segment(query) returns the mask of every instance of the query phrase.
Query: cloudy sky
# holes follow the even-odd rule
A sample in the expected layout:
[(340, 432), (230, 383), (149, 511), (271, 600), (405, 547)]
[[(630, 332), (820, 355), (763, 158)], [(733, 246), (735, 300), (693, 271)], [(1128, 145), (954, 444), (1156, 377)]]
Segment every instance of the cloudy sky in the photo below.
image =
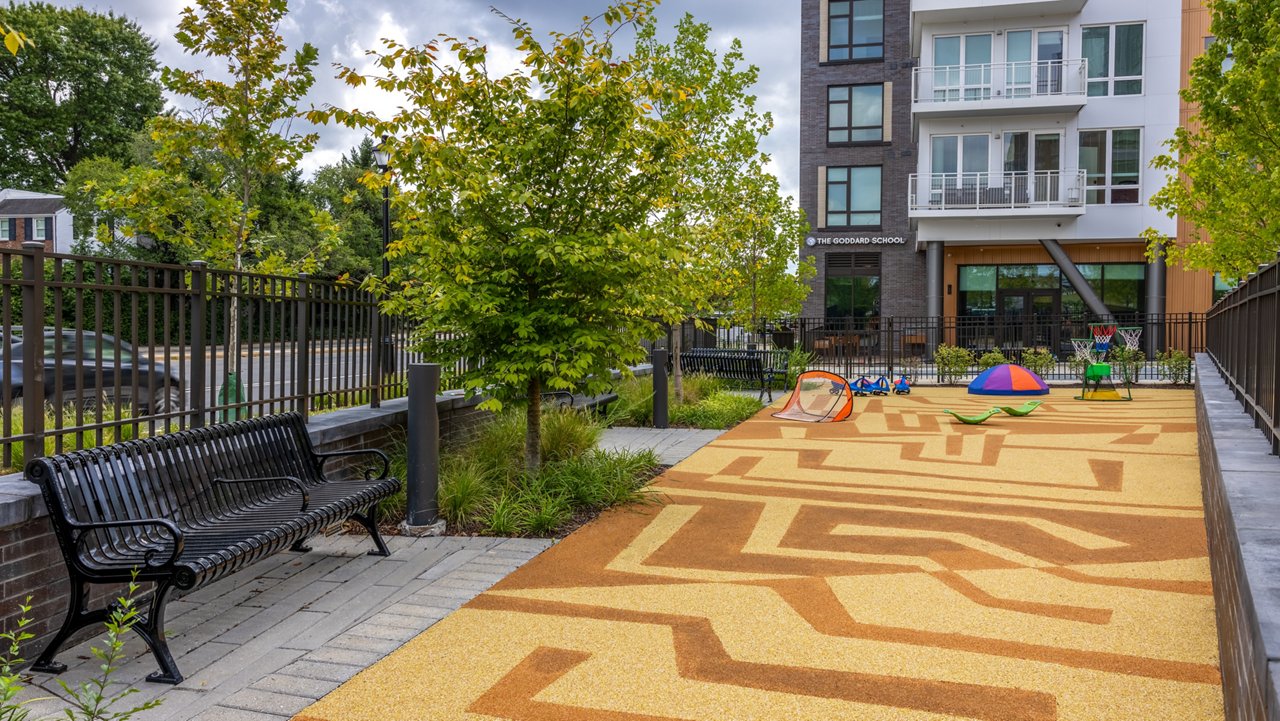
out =
[[(291, 48), (310, 41), (319, 50), (320, 62), (310, 100), (314, 104), (389, 111), (396, 101), (371, 89), (352, 89), (334, 79), (333, 63), (361, 67), (366, 63), (365, 50), (381, 47), (379, 39), (388, 37), (418, 45), (441, 33), (462, 37), (475, 36), (488, 44), (498, 61), (515, 58), (508, 25), (489, 11), (490, 5), (530, 23), (539, 31), (574, 29), (584, 15), (597, 15), (606, 5), (608, 0), (290, 0), (291, 13), (281, 31)], [(773, 113), (776, 128), (765, 144), (785, 191), (795, 196), (798, 159), (799, 4), (791, 0), (664, 0), (657, 13), (661, 26), (671, 28), (686, 11), (712, 26), (717, 47), (725, 49), (734, 37), (741, 39), (748, 62), (760, 67), (760, 82), (755, 92), (760, 108)], [(172, 36), (183, 4), (180, 0), (54, 0), (55, 4), (115, 12), (132, 18), (157, 42), (159, 63), (189, 69), (209, 61), (185, 55)], [(349, 130), (330, 126), (320, 129), (321, 139), (316, 151), (303, 162), (307, 171), (336, 160), (360, 139)]]

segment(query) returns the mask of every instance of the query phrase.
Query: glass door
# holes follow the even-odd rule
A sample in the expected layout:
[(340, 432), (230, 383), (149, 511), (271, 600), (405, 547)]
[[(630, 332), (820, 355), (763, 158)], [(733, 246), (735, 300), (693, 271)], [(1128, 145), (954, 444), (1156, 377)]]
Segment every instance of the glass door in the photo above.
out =
[(1005, 188), (1012, 205), (1058, 202), (1060, 194), (1061, 163), (1063, 138), (1061, 133), (1035, 133), (1023, 131), (1005, 132)]
[(992, 98), (992, 60), (993, 36), (988, 33), (960, 36), (934, 37), (934, 101), (950, 102), (960, 100), (984, 100)]
[(1040, 347), (1048, 348), (1056, 354), (1059, 331), (1060, 299), (1061, 291), (1044, 289), (1014, 289), (998, 291), (997, 305), (1000, 310), (999, 330), (997, 334), (1003, 350), (1010, 351)]
[(1019, 30), (1006, 33), (1006, 95), (1016, 98), (1026, 98), (1035, 95), (1062, 93), (1063, 59), (1065, 55), (1065, 34), (1063, 30)]

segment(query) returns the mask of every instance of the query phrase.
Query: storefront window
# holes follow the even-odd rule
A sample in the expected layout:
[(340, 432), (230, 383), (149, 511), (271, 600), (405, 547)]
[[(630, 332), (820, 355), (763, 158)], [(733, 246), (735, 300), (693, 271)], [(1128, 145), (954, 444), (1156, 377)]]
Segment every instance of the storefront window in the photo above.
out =
[(958, 302), (963, 316), (995, 316), (996, 270), (996, 266), (961, 266), (959, 270), (958, 286), (959, 290)]
[[(1059, 293), (1061, 313), (1076, 316), (1089, 314), (1089, 309), (1077, 291), (1056, 265), (1051, 264), (963, 266), (958, 268), (958, 311), (963, 316), (995, 316), (999, 294), (1023, 291), (1047, 291)], [(1093, 291), (1114, 314), (1123, 315), (1143, 312), (1145, 301), (1145, 264), (1081, 264), (1077, 266)]]
[(999, 266), (997, 288), (1001, 290), (1024, 289), (1057, 289), (1060, 285), (1058, 267), (1049, 263), (1040, 265), (1005, 265)]

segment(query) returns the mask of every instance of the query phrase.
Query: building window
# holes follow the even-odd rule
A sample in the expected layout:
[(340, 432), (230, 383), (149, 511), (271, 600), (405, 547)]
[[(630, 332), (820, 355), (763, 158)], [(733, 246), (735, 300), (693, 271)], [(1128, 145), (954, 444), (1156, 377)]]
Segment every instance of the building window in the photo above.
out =
[[(1045, 303), (1044, 307), (1058, 306), (1065, 316), (1076, 317), (1089, 315), (1089, 310), (1078, 293), (1054, 264), (1028, 265), (971, 265), (958, 267), (958, 310), (961, 315), (971, 317), (995, 317), (998, 309), (1016, 307), (1003, 299), (1012, 296), (1035, 296), (1058, 299), (1056, 304)], [(1093, 291), (1113, 314), (1131, 316), (1144, 310), (1146, 286), (1145, 282), (1146, 266), (1141, 263), (1111, 263), (1107, 264), (1077, 264), (1077, 268)], [(1035, 304), (1024, 304), (1023, 308), (1032, 308)]]
[(1139, 23), (1122, 25), (1087, 27), (1083, 29), (1083, 54), (1088, 64), (1088, 87), (1087, 92), (1088, 96), (1127, 95), (1140, 95), (1143, 91), (1144, 24)]
[(880, 253), (831, 253), (826, 256), (825, 310), (827, 318), (833, 318), (866, 320), (880, 316)]
[(877, 228), (881, 225), (881, 166), (866, 166), (862, 167), (828, 167), (826, 177), (827, 195), (825, 227), (854, 227)]
[(829, 34), (828, 59), (832, 61), (879, 59), (883, 57), (884, 35), (883, 0), (829, 0)]
[(871, 142), (880, 142), (884, 140), (884, 84), (833, 86), (828, 88), (828, 144)]
[(48, 219), (42, 217), (33, 219), (33, 236), (32, 240), (39, 241), (44, 241), (48, 239)]
[(5, 242), (13, 240), (12, 233), (12, 221), (8, 218), (0, 218), (0, 240)]
[(1079, 167), (1086, 172), (1087, 204), (1135, 204), (1141, 202), (1140, 182), (1141, 170), (1141, 129), (1114, 129), (1110, 130), (1089, 130), (1080, 132)]
[[(1221, 65), (1221, 69), (1223, 73), (1228, 72), (1234, 65), (1234, 54), (1232, 46), (1228, 44), (1225, 56)], [(1212, 45), (1216, 42), (1216, 36), (1208, 36), (1204, 38), (1204, 50), (1207, 52)]]

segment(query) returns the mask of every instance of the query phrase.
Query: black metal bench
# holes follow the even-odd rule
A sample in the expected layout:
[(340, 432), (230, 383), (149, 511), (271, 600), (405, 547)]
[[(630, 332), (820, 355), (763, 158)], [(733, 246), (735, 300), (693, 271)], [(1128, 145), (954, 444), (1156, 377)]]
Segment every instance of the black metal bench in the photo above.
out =
[[(60, 647), (75, 631), (108, 619), (110, 608), (87, 610), (89, 585), (128, 582), (136, 570), (138, 580), (156, 583), (147, 613), (134, 628), (150, 647), (161, 670), (148, 676), (148, 681), (175, 684), (183, 680), (165, 640), (164, 613), (166, 602), (174, 589), (190, 590), (210, 583), (285, 548), (305, 552), (305, 539), (349, 518), (366, 527), (376, 547), (370, 554), (389, 555), (377, 527), (377, 503), (397, 492), (401, 482), (389, 476), (389, 458), (378, 449), (316, 453), (301, 416), (291, 413), (194, 429), (36, 460), (26, 466), (27, 479), (40, 486), (70, 577), (71, 590), (68, 614), (61, 628), (32, 667), (39, 672), (61, 673), (67, 667), (53, 660)], [(363, 455), (375, 457), (382, 473), (366, 470), (362, 479), (330, 480), (324, 470), (330, 460)]]
[(767, 392), (769, 401), (772, 402), (772, 386), (775, 380), (786, 376), (786, 353), (760, 350), (730, 350), (698, 348), (681, 352), (680, 357), (682, 371), (688, 373), (703, 373), (727, 380), (757, 382), (761, 388), (759, 397), (763, 398)]

